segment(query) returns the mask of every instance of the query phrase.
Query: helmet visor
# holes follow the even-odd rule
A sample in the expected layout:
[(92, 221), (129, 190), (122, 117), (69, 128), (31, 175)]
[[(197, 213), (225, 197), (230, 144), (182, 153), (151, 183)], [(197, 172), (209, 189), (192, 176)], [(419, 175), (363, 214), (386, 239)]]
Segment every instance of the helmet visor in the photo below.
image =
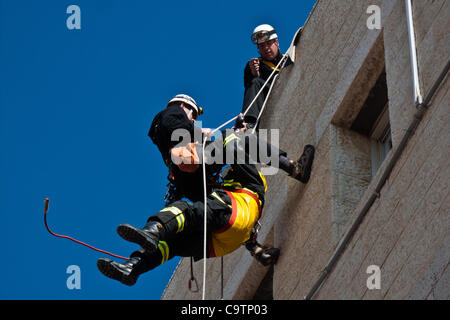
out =
[(252, 34), (251, 39), (254, 44), (258, 44), (270, 40), (277, 37), (276, 36), (274, 37), (272, 36), (277, 34), (275, 32), (275, 30), (270, 30), (272, 31), (259, 31)]

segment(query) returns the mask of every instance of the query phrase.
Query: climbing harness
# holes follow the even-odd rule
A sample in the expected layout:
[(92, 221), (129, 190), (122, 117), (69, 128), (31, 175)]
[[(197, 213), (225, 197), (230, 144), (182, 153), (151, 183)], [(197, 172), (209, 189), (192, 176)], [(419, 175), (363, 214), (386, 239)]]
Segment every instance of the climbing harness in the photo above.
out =
[(72, 241), (76, 243), (87, 247), (95, 251), (97, 251), (114, 257), (126, 260), (129, 260), (129, 258), (114, 254), (104, 250), (99, 249), (81, 241), (69, 236), (57, 234), (51, 231), (48, 225), (47, 220), (47, 215), (49, 207), (49, 198), (46, 198), (44, 202), (44, 223), (47, 230), (50, 234), (56, 237), (67, 239)]

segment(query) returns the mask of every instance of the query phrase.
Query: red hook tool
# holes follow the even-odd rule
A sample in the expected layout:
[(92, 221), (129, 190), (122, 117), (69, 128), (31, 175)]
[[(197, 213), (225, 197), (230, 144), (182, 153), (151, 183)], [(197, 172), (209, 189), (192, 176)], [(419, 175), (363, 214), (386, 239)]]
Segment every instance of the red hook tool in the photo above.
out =
[(46, 228), (49, 233), (56, 237), (68, 239), (77, 243), (85, 246), (93, 250), (121, 259), (128, 260), (129, 258), (113, 254), (107, 251), (102, 250), (94, 247), (88, 244), (68, 236), (64, 235), (57, 234), (51, 231), (47, 223), (47, 215), (49, 207), (49, 198), (46, 198), (44, 202), (44, 223)]

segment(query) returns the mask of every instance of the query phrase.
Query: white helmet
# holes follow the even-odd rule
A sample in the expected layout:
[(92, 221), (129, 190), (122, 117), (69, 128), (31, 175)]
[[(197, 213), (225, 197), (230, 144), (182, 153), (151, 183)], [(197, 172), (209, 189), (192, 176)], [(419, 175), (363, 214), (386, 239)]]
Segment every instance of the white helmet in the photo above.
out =
[(178, 94), (169, 101), (166, 107), (176, 102), (181, 102), (186, 104), (191, 107), (194, 112), (194, 118), (196, 118), (203, 113), (203, 109), (197, 105), (196, 101), (191, 97), (187, 95), (183, 94)]
[(278, 37), (273, 27), (267, 24), (263, 24), (258, 26), (254, 29), (254, 30), (252, 34), (251, 39), (254, 44), (257, 44), (268, 41), (268, 40), (277, 39)]

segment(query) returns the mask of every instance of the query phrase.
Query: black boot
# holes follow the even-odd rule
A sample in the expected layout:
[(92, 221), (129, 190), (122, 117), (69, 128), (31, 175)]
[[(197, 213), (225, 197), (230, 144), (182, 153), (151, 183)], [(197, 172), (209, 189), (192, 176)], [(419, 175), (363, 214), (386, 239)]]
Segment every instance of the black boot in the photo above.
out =
[(118, 226), (117, 231), (120, 236), (125, 240), (139, 244), (141, 247), (150, 253), (156, 251), (158, 248), (158, 242), (161, 237), (161, 233), (163, 230), (163, 225), (156, 221), (149, 221), (146, 226), (142, 229), (137, 228), (128, 224), (122, 224)]
[(251, 241), (246, 243), (246, 247), (250, 252), (253, 257), (260, 263), (264, 266), (267, 266), (276, 264), (280, 254), (280, 250), (279, 248), (275, 248), (269, 247), (262, 245), (255, 241)]
[(140, 273), (138, 269), (142, 263), (142, 258), (138, 257), (133, 257), (123, 263), (119, 263), (106, 258), (100, 258), (97, 262), (97, 266), (101, 273), (108, 277), (121, 282), (126, 285), (131, 286), (135, 284)]
[(314, 158), (315, 148), (311, 145), (305, 145), (303, 152), (298, 161), (293, 163), (293, 169), (290, 175), (294, 178), (302, 182), (302, 183), (306, 183), (309, 181), (311, 172), (312, 165)]

